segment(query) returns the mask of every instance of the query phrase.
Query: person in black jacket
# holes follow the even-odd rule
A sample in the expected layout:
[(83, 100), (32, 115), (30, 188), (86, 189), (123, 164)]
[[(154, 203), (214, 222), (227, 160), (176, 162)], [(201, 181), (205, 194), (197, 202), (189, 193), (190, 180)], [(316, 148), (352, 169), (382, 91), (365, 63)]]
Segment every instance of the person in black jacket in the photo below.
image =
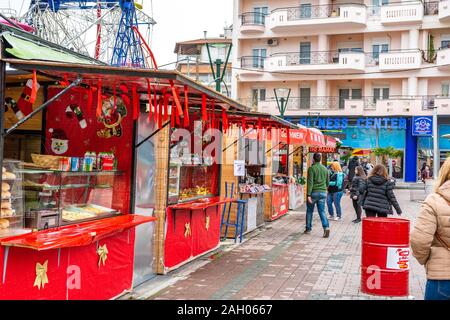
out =
[(366, 187), (366, 180), (367, 178), (363, 168), (361, 166), (357, 166), (354, 171), (355, 171), (355, 175), (352, 181), (350, 191), (350, 197), (352, 200), (356, 215), (356, 219), (351, 222), (357, 223), (361, 222), (361, 214), (362, 212), (361, 203), (363, 196), (364, 191)]
[(363, 207), (367, 217), (386, 217), (390, 214), (393, 214), (392, 206), (394, 207), (398, 215), (401, 215), (402, 211), (397, 201), (393, 190), (395, 185), (392, 179), (389, 179), (387, 170), (384, 165), (379, 164), (374, 167), (369, 175), (367, 182), (363, 199)]
[(358, 156), (354, 156), (349, 162), (348, 169), (348, 176), (349, 186), (348, 184), (349, 189), (351, 189), (351, 185), (355, 174), (355, 168), (359, 166), (360, 165)]

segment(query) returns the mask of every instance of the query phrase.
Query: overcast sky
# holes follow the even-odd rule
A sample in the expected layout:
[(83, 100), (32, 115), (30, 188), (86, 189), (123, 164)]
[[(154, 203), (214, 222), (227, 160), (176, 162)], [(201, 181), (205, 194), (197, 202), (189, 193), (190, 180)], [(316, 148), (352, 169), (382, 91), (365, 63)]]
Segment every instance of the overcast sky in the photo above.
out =
[[(154, 27), (152, 42), (150, 46), (156, 57), (157, 63), (160, 65), (176, 61), (176, 56), (173, 52), (176, 42), (181, 41), (195, 39), (203, 37), (203, 31), (207, 31), (209, 37), (217, 36), (222, 33), (225, 25), (232, 25), (232, 12), (233, 0), (153, 0), (153, 16), (157, 23)], [(18, 12), (22, 9), (22, 15), (29, 5), (30, 0), (0, 0), (0, 8), (6, 8), (10, 7), (14, 9)], [(144, 11), (151, 15), (151, 10), (152, 0), (143, 0)], [(141, 4), (142, 0), (137, 1)]]

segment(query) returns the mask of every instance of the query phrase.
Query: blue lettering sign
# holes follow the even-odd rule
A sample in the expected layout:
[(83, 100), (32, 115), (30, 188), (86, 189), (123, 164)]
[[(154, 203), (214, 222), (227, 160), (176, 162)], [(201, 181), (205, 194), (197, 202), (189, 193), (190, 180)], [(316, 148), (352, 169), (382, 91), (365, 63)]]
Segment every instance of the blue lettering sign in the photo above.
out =
[(396, 118), (391, 118), (391, 128), (394, 129), (398, 129), (398, 120), (400, 119)]
[(342, 129), (346, 129), (348, 126), (348, 120), (347, 118), (343, 118), (342, 121)]
[(319, 118), (318, 121), (317, 127), (319, 127), (321, 129), (325, 129), (325, 119), (323, 118)]
[(308, 126), (307, 121), (309, 119), (305, 118), (301, 118), (300, 120), (299, 118), (299, 123), (304, 126)]
[(365, 121), (366, 123), (365, 127), (368, 129), (373, 127), (373, 120), (375, 119), (370, 118), (366, 118)]
[(336, 129), (340, 129), (341, 127), (341, 118), (338, 118), (334, 119), (334, 127), (332, 128)]
[(332, 129), (333, 127), (333, 119), (331, 118), (327, 118), (326, 123), (326, 129)]
[(389, 118), (383, 118), (384, 124), (384, 128), (387, 129), (388, 127)]
[(407, 123), (405, 118), (399, 118), (399, 129), (406, 129)]
[(359, 128), (363, 127), (362, 126), (362, 122), (365, 120), (361, 118), (360, 117), (357, 121), (356, 127), (357, 126)]
[(416, 116), (412, 118), (412, 135), (417, 136), (432, 136), (433, 130), (433, 120), (431, 116)]

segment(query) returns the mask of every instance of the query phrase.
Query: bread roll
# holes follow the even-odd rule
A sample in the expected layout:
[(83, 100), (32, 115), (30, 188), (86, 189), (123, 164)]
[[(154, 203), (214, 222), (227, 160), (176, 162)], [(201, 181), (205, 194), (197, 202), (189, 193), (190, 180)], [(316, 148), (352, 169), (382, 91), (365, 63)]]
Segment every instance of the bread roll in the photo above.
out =
[(2, 176), (3, 180), (12, 180), (16, 179), (16, 175), (12, 173), (8, 172), (4, 172)]
[(8, 183), (2, 182), (2, 189), (0, 190), (5, 191), (10, 191), (10, 185)]
[(9, 221), (5, 219), (0, 219), (0, 229), (5, 229), (9, 227)]
[(1, 209), (12, 209), (12, 206), (10, 201), (6, 200), (6, 201), (4, 200), (2, 201), (1, 202)]
[(12, 217), (14, 214), (14, 210), (10, 209), (1, 209), (1, 217)]
[(2, 173), (5, 173), (6, 172), (6, 168), (4, 167), (2, 167)]
[(11, 197), (11, 193), (8, 191), (2, 191), (1, 194), (1, 198), (4, 199), (10, 199)]

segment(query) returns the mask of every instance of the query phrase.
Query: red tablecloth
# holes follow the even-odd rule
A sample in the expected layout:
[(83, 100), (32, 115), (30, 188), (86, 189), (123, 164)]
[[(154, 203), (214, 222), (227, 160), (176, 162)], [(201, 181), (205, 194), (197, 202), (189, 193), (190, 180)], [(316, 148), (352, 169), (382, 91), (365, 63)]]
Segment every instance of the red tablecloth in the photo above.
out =
[(131, 214), (126, 214), (115, 217), (98, 220), (35, 232), (17, 236), (0, 239), (0, 245), (7, 246), (14, 246), (28, 248), (40, 251), (54, 249), (71, 247), (84, 246), (94, 243), (97, 241), (144, 223), (155, 221), (156, 217), (148, 217)]

